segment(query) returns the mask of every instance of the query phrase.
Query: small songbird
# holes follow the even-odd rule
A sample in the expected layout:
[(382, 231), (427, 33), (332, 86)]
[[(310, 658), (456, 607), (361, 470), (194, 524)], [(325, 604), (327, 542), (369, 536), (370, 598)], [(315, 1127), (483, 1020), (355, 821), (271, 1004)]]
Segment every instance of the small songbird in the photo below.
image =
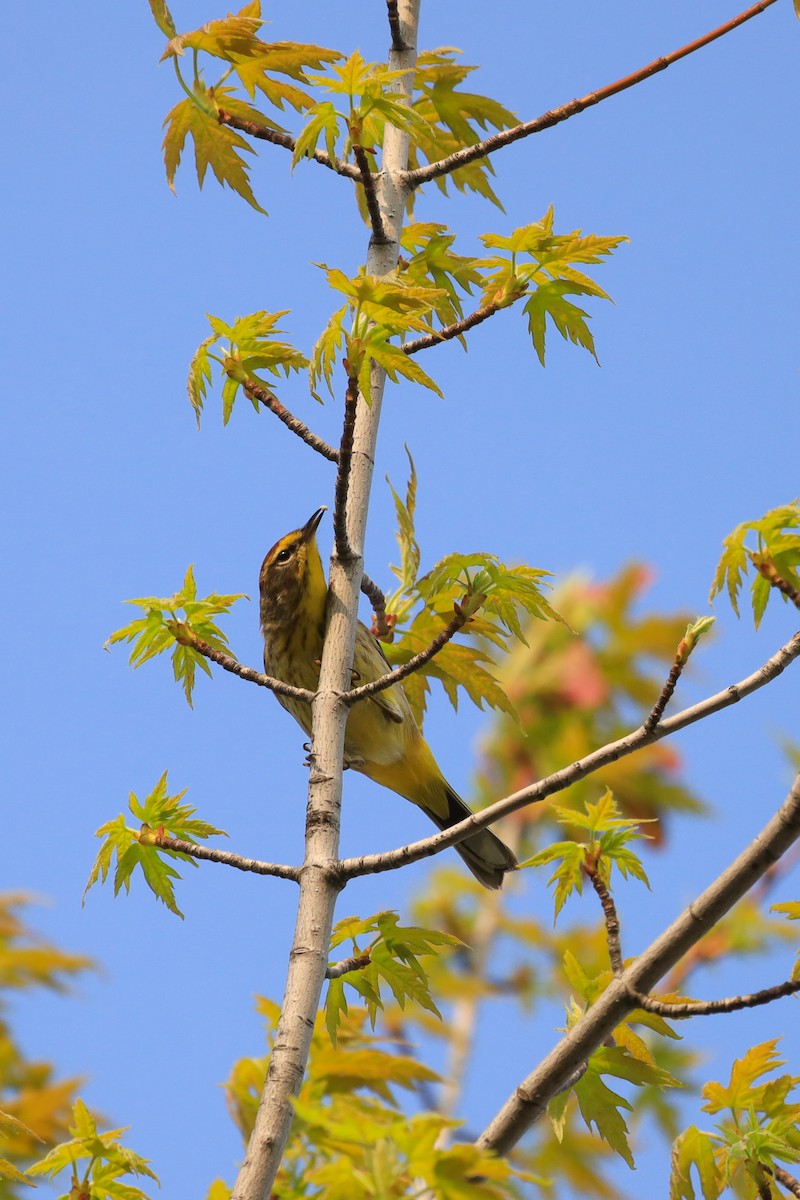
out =
[[(316, 540), (316, 531), (326, 508), (319, 508), (302, 527), (283, 536), (266, 555), (260, 573), (260, 622), (265, 641), (264, 670), (270, 675), (292, 685), (313, 691), (317, 690), (325, 627), (328, 588)], [(402, 685), (396, 684), (354, 704), (347, 720), (345, 739), (345, 763), (419, 806), (441, 829), (448, 829), (472, 813), (445, 779), (419, 729)], [(505, 873), (518, 865), (512, 851), (491, 831), (483, 828), (454, 847), (477, 879), (487, 888), (500, 889)], [(375, 636), (359, 621), (356, 633), (353, 672), (357, 684), (372, 682), (391, 669)], [(279, 695), (277, 699), (310, 735), (312, 716), (310, 703)]]

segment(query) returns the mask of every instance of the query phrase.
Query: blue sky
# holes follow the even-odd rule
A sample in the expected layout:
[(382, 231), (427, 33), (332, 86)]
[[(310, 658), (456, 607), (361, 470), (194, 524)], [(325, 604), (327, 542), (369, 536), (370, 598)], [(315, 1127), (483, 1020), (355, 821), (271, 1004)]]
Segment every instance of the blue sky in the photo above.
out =
[[(7, 125), (4, 443), (2, 447), (6, 774), (2, 889), (27, 889), (46, 899), (34, 919), (49, 937), (104, 964), (72, 1000), (30, 999), (13, 1014), (30, 1054), (56, 1060), (62, 1073), (86, 1075), (85, 1100), (131, 1130), (130, 1143), (153, 1160), (167, 1195), (198, 1195), (216, 1173), (230, 1177), (239, 1146), (218, 1087), (236, 1056), (262, 1049), (252, 995), (280, 997), (295, 889), (203, 867), (182, 884), (180, 923), (140, 889), (115, 903), (108, 888), (79, 903), (95, 850), (92, 831), (124, 808), (129, 790), (145, 795), (165, 768), (204, 816), (230, 831), (232, 848), (261, 857), (297, 862), (303, 840), (303, 738), (272, 700), (226, 676), (201, 681), (190, 712), (163, 663), (131, 673), (123, 650), (103, 654), (105, 637), (129, 618), (122, 599), (175, 591), (192, 561), (200, 590), (254, 593), (265, 549), (331, 497), (332, 472), (269, 418), (240, 403), (227, 430), (212, 399), (199, 435), (183, 389), (189, 356), (207, 331), (204, 315), (291, 308), (284, 326), (298, 346), (310, 346), (332, 307), (315, 262), (356, 270), (366, 247), (347, 182), (305, 163), (290, 178), (288, 155), (276, 150), (253, 161), (252, 183), (269, 219), (211, 181), (200, 194), (188, 163), (169, 194), (160, 161), (161, 119), (180, 96), (146, 4), (64, 6), (44, 0), (32, 58), (30, 18), (20, 5), (7, 12), (9, 89), (17, 114)], [(603, 579), (634, 558), (654, 566), (649, 605), (703, 612), (722, 537), (737, 523), (798, 495), (798, 414), (797, 67), (800, 31), (789, 0), (781, 0), (760, 17), (666, 72), (552, 130), (504, 150), (494, 161), (506, 215), (469, 196), (447, 205), (429, 190), (416, 215), (457, 227), (461, 253), (477, 252), (476, 235), (538, 220), (552, 202), (558, 227), (631, 238), (596, 275), (616, 303), (591, 306), (600, 364), (551, 334), (546, 371), (539, 368), (517, 313), (502, 313), (473, 334), (468, 355), (452, 344), (425, 359), (447, 399), (411, 388), (392, 389), (385, 406), (368, 537), (368, 571), (380, 581), (396, 556), (391, 500), (382, 476), (404, 484), (406, 441), (419, 467), (419, 534), (425, 566), (452, 549), (483, 549), (566, 576), (579, 569)], [(724, 0), (679, 0), (657, 9), (627, 0), (532, 6), (515, 0), (498, 6), (440, 0), (423, 6), (422, 45), (461, 47), (465, 62), (483, 64), (472, 84), (527, 119), (624, 75), (736, 14)], [(700, 848), (694, 822), (678, 823), (670, 857), (653, 862), (654, 893), (633, 905), (630, 949), (641, 947), (755, 835), (785, 794), (790, 776), (775, 737), (797, 733), (797, 667), (759, 697), (678, 739), (688, 779), (716, 812)], [(681, 689), (686, 702), (750, 673), (795, 631), (795, 613), (773, 603), (758, 637), (718, 602), (718, 633)], [(311, 41), (380, 59), (387, 43), (381, 2), (344, 7), (297, 2), (269, 8), (266, 39)], [(349, 778), (342, 845), (346, 854), (389, 847), (427, 832), (423, 817)], [(467, 796), (483, 715), (436, 705), (425, 728), (449, 779)], [(720, 1072), (756, 1038), (784, 1031), (796, 1071), (800, 1055), (794, 1011), (787, 1001), (767, 1014), (704, 1027), (700, 1035)], [(490, 1116), (515, 1084), (520, 1052), (504, 1056), (503, 1031), (489, 1044), (469, 1094), (475, 1124)], [(342, 912), (401, 907), (422, 869), (355, 884)], [(243, 604), (229, 623), (232, 647), (243, 661), (259, 665), (256, 607)], [(336, 406), (320, 409), (296, 384), (284, 399), (331, 441), (340, 423)], [(743, 981), (735, 972), (704, 979), (709, 995), (778, 981), (788, 958)], [(177, 27), (191, 29), (224, 9), (175, 0)], [(525, 1037), (531, 1067), (556, 1036), (541, 1025)], [(649, 1168), (647, 1155), (638, 1176), (619, 1175), (632, 1192)]]

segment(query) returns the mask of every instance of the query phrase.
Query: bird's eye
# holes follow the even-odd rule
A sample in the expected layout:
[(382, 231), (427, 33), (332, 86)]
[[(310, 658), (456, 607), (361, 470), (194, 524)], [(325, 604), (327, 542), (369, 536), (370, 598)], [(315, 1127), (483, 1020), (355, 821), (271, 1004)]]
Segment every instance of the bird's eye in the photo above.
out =
[(276, 563), (281, 564), (287, 563), (291, 558), (293, 552), (291, 548), (285, 548), (276, 556)]

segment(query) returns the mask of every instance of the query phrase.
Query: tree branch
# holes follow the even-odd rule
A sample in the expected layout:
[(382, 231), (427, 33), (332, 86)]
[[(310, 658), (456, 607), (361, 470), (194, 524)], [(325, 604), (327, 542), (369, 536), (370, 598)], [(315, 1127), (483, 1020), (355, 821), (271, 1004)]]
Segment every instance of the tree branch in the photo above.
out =
[(326, 979), (336, 979), (349, 972), (355, 970), (362, 970), (369, 966), (371, 962), (371, 957), (368, 952), (362, 955), (348, 958), (340, 961), (327, 967), (326, 972)]
[(342, 696), (342, 700), (349, 705), (387, 689), (418, 670), (435, 656), (443, 647), (466, 623), (467, 619), (460, 613), (456, 613), (449, 623), (425, 649), (412, 657), (409, 661), (377, 679), (346, 692)]
[(345, 407), (342, 433), (338, 455), (338, 469), (335, 490), (333, 521), (336, 554), (340, 562), (348, 563), (355, 557), (347, 534), (347, 505), (353, 448), (354, 430), (359, 392), (357, 379), (349, 377), (345, 398)]
[(371, 168), (367, 151), (360, 145), (353, 145), (353, 152), (356, 163), (360, 171), (360, 179), (372, 230), (372, 236), (375, 243), (386, 244), (387, 239), (376, 190), (375, 181)]
[(154, 834), (153, 844), (158, 847), (184, 854), (196, 859), (220, 863), (244, 872), (253, 873), (264, 876), (271, 876), (298, 882), (300, 877), (300, 868), (291, 866), (270, 863), (244, 857), (232, 852), (198, 845), (182, 839), (175, 838), (162, 834)]
[(406, 343), (401, 347), (404, 353), (409, 356), (438, 344), (458, 337), (475, 327), (503, 308), (508, 307), (507, 303), (494, 302), (481, 307), (471, 314), (459, 321), (443, 327), (431, 334), (425, 335)]
[(589, 879), (601, 903), (604, 915), (609, 956), (614, 975), (620, 975), (624, 968), (620, 939), (620, 924), (614, 900), (599, 873), (595, 864), (588, 863), (583, 866), (583, 871)]
[(408, 49), (402, 34), (398, 9), (398, 0), (386, 0), (387, 6), (387, 14), (391, 37), (391, 46), (394, 51), (403, 51)]
[(335, 463), (339, 462), (339, 452), (316, 435), (301, 421), (297, 418), (270, 392), (254, 380), (248, 379), (242, 385), (245, 393), (265, 406), (295, 434), (313, 449), (330, 461)]
[(412, 189), (447, 174), (516, 141), (551, 127), (635, 85), (726, 34), (772, 5), (777, 0), (761, 0), (741, 14), (705, 35), (654, 61), (634, 72), (580, 98), (573, 100), (534, 119), (498, 133), (443, 159), (408, 172), (407, 181)]
[(512, 1095), (478, 1139), (480, 1147), (505, 1155), (543, 1114), (550, 1099), (561, 1090), (570, 1076), (639, 1004), (637, 996), (649, 992), (662, 976), (732, 908), (800, 836), (800, 778), (799, 774), (786, 800), (778, 811), (742, 854), (619, 976), (615, 977), (602, 995), (535, 1069), (514, 1090)]
[[(800, 654), (799, 632), (751, 676), (660, 722), (657, 728), (648, 731), (643, 726), (622, 738), (605, 746), (538, 782), (509, 795), (445, 831), (400, 848), (381, 853), (343, 860), (338, 866), (344, 878), (392, 870), (435, 854), (507, 815), (531, 804), (538, 803), (609, 764), (738, 702), (772, 681)], [(362, 694), (370, 684), (355, 690)], [(355, 693), (351, 692), (346, 694), (349, 703)]]
[(668, 1018), (677, 1019), (686, 1019), (697, 1016), (727, 1013), (765, 1005), (775, 1000), (800, 992), (800, 980), (789, 981), (749, 994), (711, 1001), (668, 1001), (640, 993), (634, 993), (638, 1006), (649, 1012)]
[(178, 642), (195, 650), (227, 671), (234, 674), (247, 681), (268, 689), (279, 695), (306, 702), (313, 701), (314, 693), (302, 688), (298, 688), (241, 664), (231, 655), (214, 648), (197, 636), (191, 629), (179, 622), (169, 622), (169, 627)]
[[(331, 560), (326, 631), (317, 694), (312, 704), (313, 769), (310, 773), (306, 822), (306, 853), (301, 875), (297, 918), (283, 1003), (268, 1072), (246, 1153), (230, 1200), (263, 1200), (270, 1195), (286, 1146), (293, 1118), (293, 1101), (301, 1088), (326, 971), (336, 897), (342, 884), (334, 863), (338, 856), (345, 727), (349, 708), (340, 699), (351, 678), (357, 622), (358, 600), (363, 567), (363, 546), (386, 372), (373, 363), (370, 382), (372, 404), (357, 404), (347, 496), (346, 535), (354, 557), (349, 561)], [(395, 269), (398, 260), (400, 231), (408, 196), (404, 180), (408, 162), (409, 135), (390, 125), (385, 126), (378, 192), (387, 243), (371, 242), (365, 267), (368, 275), (383, 276)], [(390, 51), (388, 69), (398, 73), (392, 87), (401, 96), (410, 99), (416, 56), (419, 0), (398, 0), (398, 25), (404, 49)]]
[[(288, 150), (293, 153), (297, 142), (291, 135), (237, 116), (220, 107), (218, 111), (218, 122), (224, 124), (259, 140), (264, 140)], [(326, 152), (316, 150), (309, 156), (317, 162), (338, 174), (360, 182), (360, 173), (357, 167), (347, 163), (332, 159)]]
[(765, 1170), (770, 1171), (778, 1182), (800, 1200), (800, 1181), (783, 1168), (775, 1166), (771, 1168), (764, 1167)]

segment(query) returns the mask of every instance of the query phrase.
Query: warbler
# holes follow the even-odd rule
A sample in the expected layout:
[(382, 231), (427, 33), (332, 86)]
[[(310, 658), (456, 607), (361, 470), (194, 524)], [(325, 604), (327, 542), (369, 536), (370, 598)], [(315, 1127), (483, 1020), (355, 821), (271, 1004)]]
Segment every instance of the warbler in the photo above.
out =
[[(264, 665), (266, 673), (287, 683), (313, 691), (317, 690), (324, 637), (328, 588), (315, 535), (326, 508), (322, 507), (300, 528), (279, 539), (265, 557), (260, 574), (260, 622), (265, 641)], [(471, 810), (448, 784), (418, 726), (402, 686), (398, 683), (354, 704), (348, 717), (345, 736), (345, 764), (418, 805), (443, 831), (471, 815)], [(487, 888), (501, 888), (504, 874), (518, 865), (512, 851), (491, 831), (483, 828), (454, 847), (477, 879)], [(356, 632), (353, 673), (356, 684), (363, 684), (381, 677), (391, 669), (376, 637), (359, 621)], [(279, 695), (278, 699), (309, 735), (313, 716), (310, 703)]]

